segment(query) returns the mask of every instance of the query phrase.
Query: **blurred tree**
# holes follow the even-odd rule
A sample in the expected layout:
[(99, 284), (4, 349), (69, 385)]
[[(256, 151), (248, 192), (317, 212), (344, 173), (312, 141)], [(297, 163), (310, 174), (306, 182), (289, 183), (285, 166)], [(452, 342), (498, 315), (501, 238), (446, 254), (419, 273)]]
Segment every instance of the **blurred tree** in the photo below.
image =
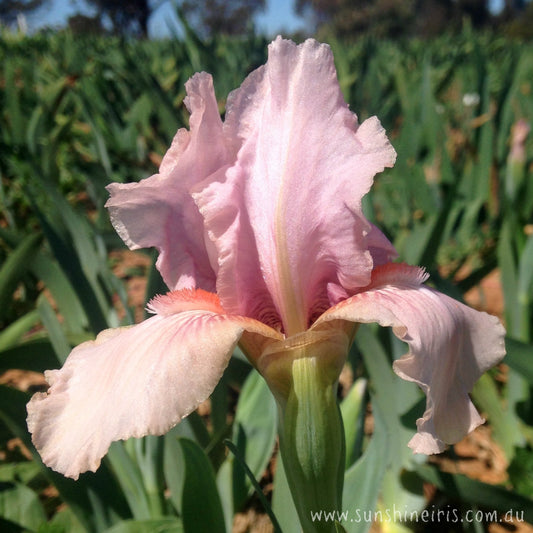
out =
[(265, 5), (265, 0), (182, 0), (180, 3), (181, 11), (190, 26), (201, 35), (205, 36), (217, 34), (238, 35), (245, 33), (251, 28), (253, 28), (252, 20), (254, 15), (264, 9)]
[(505, 0), (504, 5), (505, 5), (504, 10), (505, 11), (513, 12), (520, 11), (524, 10), (526, 6), (526, 0)]
[(461, 30), (465, 21), (468, 21), (472, 27), (479, 29), (490, 25), (492, 21), (488, 0), (417, 0), (415, 10), (417, 14), (416, 18), (416, 22), (411, 33), (418, 36), (429, 37), (439, 34), (445, 31)]
[(75, 34), (86, 34), (101, 35), (105, 33), (105, 29), (102, 25), (101, 18), (97, 15), (93, 17), (78, 13), (68, 18), (68, 28)]
[[(510, 36), (528, 40), (533, 39), (533, 2), (531, 1), (525, 4), (527, 5), (520, 12), (509, 20), (504, 18), (504, 25), (505, 33)], [(504, 12), (503, 16), (508, 18), (509, 14)]]
[(125, 2), (122, 0), (86, 0), (87, 4), (94, 7), (97, 12), (95, 19), (107, 22), (111, 25), (112, 32), (116, 34), (125, 34), (134, 35), (140, 37), (147, 37), (148, 31), (148, 21), (151, 13), (157, 9), (162, 2), (155, 3), (148, 0), (129, 0)]
[(500, 19), (505, 22), (508, 22), (515, 19), (519, 18), (520, 14), (525, 11), (527, 2), (524, 0), (504, 0), (504, 6), (502, 11), (500, 15)]
[(379, 37), (395, 37), (415, 35), (430, 36), (451, 29), (460, 28), (464, 19), (469, 19), (473, 27), (482, 27), (490, 23), (489, 0), (296, 0), (296, 10), (298, 14), (312, 18), (316, 28), (332, 32), (343, 37), (352, 37), (368, 31)]
[[(224, 34), (235, 35), (244, 33), (250, 28), (253, 15), (264, 8), (266, 0), (179, 0), (177, 4), (180, 12), (190, 26), (202, 36), (217, 34)], [(168, 0), (129, 0), (125, 2), (121, 0), (86, 0), (87, 4), (95, 8), (97, 14), (89, 21), (94, 27), (94, 22), (99, 19), (104, 27), (111, 27), (112, 33), (135, 35), (141, 37), (147, 37), (148, 21), (152, 13)]]
[(492, 18), (489, 7), (489, 1), (485, 0), (458, 0), (456, 3), (457, 18), (468, 18), (474, 28), (482, 27), (490, 24)]
[(396, 36), (404, 32), (414, 20), (414, 14), (415, 0), (296, 0), (296, 12), (312, 20), (317, 30), (330, 31), (341, 37), (348, 37), (358, 35), (365, 31), (370, 30), (378, 36)]
[(0, 0), (0, 22), (5, 25), (9, 26), (16, 22), (19, 15), (25, 15), (31, 14), (48, 2), (48, 0)]

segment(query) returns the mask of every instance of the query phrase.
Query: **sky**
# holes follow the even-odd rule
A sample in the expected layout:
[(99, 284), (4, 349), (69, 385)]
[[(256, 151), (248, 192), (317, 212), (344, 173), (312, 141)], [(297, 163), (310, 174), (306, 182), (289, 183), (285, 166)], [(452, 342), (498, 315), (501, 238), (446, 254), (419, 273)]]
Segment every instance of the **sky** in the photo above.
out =
[[(295, 31), (304, 27), (304, 21), (295, 14), (293, 8), (293, 0), (266, 0), (266, 10), (258, 15), (255, 20), (257, 29), (262, 33), (272, 36)], [(29, 20), (28, 25), (32, 31), (46, 25), (61, 26), (66, 24), (67, 19), (77, 11), (87, 10), (84, 0), (52, 0), (49, 7), (40, 11), (39, 15)], [(169, 28), (169, 23), (174, 29), (179, 25), (172, 6), (172, 0), (164, 3), (151, 17), (149, 23), (149, 33), (151, 37), (167, 36), (173, 33)], [(503, 0), (490, 0), (490, 8), (497, 13), (503, 5)]]
[[(289, 0), (267, 0), (266, 10), (258, 15), (255, 20), (257, 28), (260, 32), (273, 35), (284, 31), (293, 31), (303, 27), (303, 21), (293, 13), (293, 3)], [(29, 27), (33, 30), (45, 25), (58, 26), (64, 25), (69, 17), (77, 11), (83, 11), (85, 5), (83, 0), (52, 0), (49, 7), (41, 10), (37, 16), (28, 21)], [(154, 37), (169, 35), (169, 21), (172, 26), (178, 25), (171, 1), (164, 3), (151, 17), (149, 23), (149, 34)]]

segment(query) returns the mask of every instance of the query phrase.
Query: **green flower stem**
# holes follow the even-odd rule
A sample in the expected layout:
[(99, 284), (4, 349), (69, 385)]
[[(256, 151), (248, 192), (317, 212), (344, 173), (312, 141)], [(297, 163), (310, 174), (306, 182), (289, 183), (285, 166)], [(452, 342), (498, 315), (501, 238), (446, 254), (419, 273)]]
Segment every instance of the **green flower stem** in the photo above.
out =
[(328, 512), (341, 510), (342, 501), (343, 469), (345, 456), (343, 427), (336, 400), (336, 385), (324, 383), (315, 358), (302, 358), (293, 362), (293, 386), (284, 409), (279, 405), (280, 419), (280, 450), (289, 484), (304, 531), (334, 531), (333, 523), (316, 523), (311, 521), (311, 513), (323, 510)]
[(289, 485), (304, 533), (325, 532), (334, 532), (339, 530), (332, 521), (312, 521), (312, 512), (337, 512), (341, 510), (344, 474), (345, 446), (342, 420), (336, 397), (339, 375), (347, 356), (349, 337), (343, 332), (338, 330), (334, 332), (307, 332), (268, 347), (258, 362), (258, 367), (275, 396), (279, 412), (280, 450)]

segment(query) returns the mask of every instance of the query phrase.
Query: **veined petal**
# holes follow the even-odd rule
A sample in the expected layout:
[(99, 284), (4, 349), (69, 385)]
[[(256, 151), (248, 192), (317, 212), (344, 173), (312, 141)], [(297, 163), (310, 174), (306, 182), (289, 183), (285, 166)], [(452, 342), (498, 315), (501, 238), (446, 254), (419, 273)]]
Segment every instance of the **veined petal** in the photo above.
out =
[(189, 80), (186, 85), (188, 95), (185, 102), (190, 112), (190, 131), (179, 129), (161, 164), (159, 173), (138, 183), (122, 184), (115, 183), (107, 186), (111, 196), (106, 205), (109, 209), (112, 223), (123, 240), (132, 249), (155, 246), (160, 252), (157, 264), (165, 282), (172, 289), (187, 287), (200, 287), (210, 291), (215, 289), (216, 260), (210, 262), (208, 246), (212, 246), (210, 242), (204, 243), (203, 220), (189, 192), (192, 187), (229, 163), (229, 154), (213, 89), (212, 77), (201, 72)]
[(224, 128), (228, 138), (242, 141), (236, 164), (225, 174), (225, 179), (197, 193), (195, 197), (206, 220), (206, 226), (217, 247), (219, 259), (217, 290), (226, 309), (236, 313), (254, 317), (259, 302), (265, 302), (269, 313), (279, 314), (287, 335), (305, 331), (317, 309), (324, 310), (328, 307), (327, 284), (338, 284), (351, 293), (357, 288), (368, 284), (373, 263), (366, 236), (372, 228), (361, 212), (361, 198), (370, 188), (374, 175), (393, 163), (396, 155), (376, 117), (358, 125), (357, 118), (348, 108), (341, 93), (330, 48), (310, 39), (300, 46), (279, 38), (270, 46), (268, 63), (250, 75), (240, 88), (229, 96)]
[(362, 292), (351, 297), (329, 310), (313, 325), (313, 329), (320, 329), (333, 320), (346, 320), (354, 322), (377, 322), (384, 326), (392, 326), (396, 336), (408, 344), (411, 351), (393, 364), (394, 371), (402, 378), (417, 383), (427, 395), (426, 413), (417, 422), (418, 432), (408, 444), (415, 452), (429, 454), (442, 452), (447, 444), (456, 443), (483, 421), (469, 398), (469, 393), (481, 374), (502, 360), (505, 354), (504, 341), (505, 330), (497, 318), (474, 310), (436, 291), (422, 285), (426, 277), (422, 269), (405, 265), (388, 264), (377, 268), (373, 274), (371, 285)]
[(228, 363), (235, 346), (244, 331), (279, 339), (278, 334), (253, 320), (225, 315), (215, 295), (197, 291), (184, 290), (159, 297), (149, 307), (159, 314), (133, 327), (102, 331), (95, 340), (81, 344), (72, 351), (62, 369), (49, 371), (45, 374), (50, 386), (48, 393), (36, 393), (28, 405), (28, 424), (34, 443), (45, 463), (55, 470), (75, 479), (82, 471), (96, 470), (112, 441), (153, 434), (163, 434), (191, 412), (211, 394)]

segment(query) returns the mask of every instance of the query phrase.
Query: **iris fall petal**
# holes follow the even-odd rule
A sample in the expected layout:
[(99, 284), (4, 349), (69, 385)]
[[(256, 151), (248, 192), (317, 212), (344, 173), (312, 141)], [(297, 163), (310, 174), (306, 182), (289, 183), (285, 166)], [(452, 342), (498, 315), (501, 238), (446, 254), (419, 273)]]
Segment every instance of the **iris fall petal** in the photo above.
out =
[(85, 342), (74, 349), (61, 369), (46, 372), (46, 377), (50, 385), (48, 392), (35, 394), (28, 406), (28, 425), (35, 445), (47, 465), (69, 477), (76, 479), (81, 472), (97, 469), (112, 441), (153, 434), (163, 434), (191, 412), (211, 394), (227, 365), (236, 344), (245, 330), (279, 338), (277, 334), (261, 324), (249, 319), (224, 315), (216, 296), (197, 291), (184, 290), (159, 297), (151, 305), (151, 309), (159, 314), (133, 327), (102, 331), (94, 341)]
[(361, 292), (343, 301), (325, 313), (314, 325), (313, 329), (319, 329), (332, 320), (346, 320), (354, 322), (377, 322), (383, 326), (392, 326), (395, 334), (409, 345), (410, 352), (394, 363), (394, 370), (402, 378), (417, 383), (427, 396), (426, 410), (417, 423), (418, 432), (408, 444), (417, 453), (434, 454), (444, 450), (446, 444), (456, 443), (483, 421), (469, 398), (469, 392), (482, 373), (501, 361), (505, 353), (504, 344), (504, 330), (497, 318), (474, 310), (422, 284), (426, 277), (422, 269), (405, 265), (389, 264), (375, 269), (371, 285)]

